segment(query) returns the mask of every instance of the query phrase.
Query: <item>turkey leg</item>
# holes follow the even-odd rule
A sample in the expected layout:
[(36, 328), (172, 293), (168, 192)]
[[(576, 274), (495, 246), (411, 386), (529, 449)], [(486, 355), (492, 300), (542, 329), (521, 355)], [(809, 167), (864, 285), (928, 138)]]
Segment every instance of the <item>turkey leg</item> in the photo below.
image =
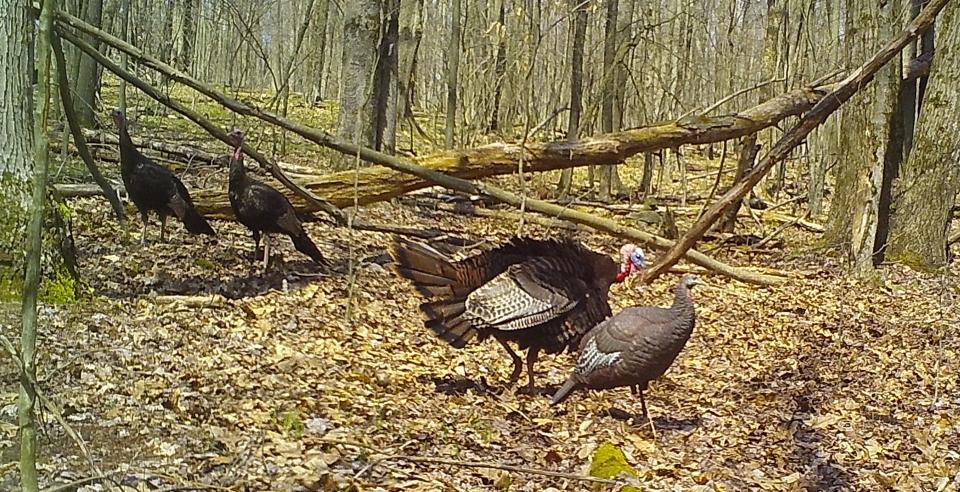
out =
[(521, 388), (522, 392), (532, 395), (540, 393), (535, 386), (533, 367), (538, 358), (539, 348), (531, 347), (528, 350), (526, 358), (527, 364), (528, 384), (525, 388)]
[(264, 241), (264, 249), (263, 268), (265, 272), (268, 267), (270, 255), (270, 238), (268, 233), (264, 233), (263, 237)]
[(645, 390), (639, 386), (641, 385), (636, 385), (631, 387), (631, 391), (636, 394), (639, 394), (641, 405), (641, 409), (643, 418), (646, 419), (650, 426), (653, 435), (656, 440), (657, 434), (655, 426), (653, 421), (649, 416), (645, 402), (643, 391)]
[(146, 240), (146, 233), (148, 218), (146, 213), (141, 213), (142, 228), (141, 233), (141, 238), (140, 245), (143, 246)]
[(499, 339), (496, 339), (506, 351), (513, 361), (514, 367), (509, 379), (509, 385), (512, 385), (517, 382), (522, 371), (523, 362), (520, 356), (515, 353), (507, 343)]
[(164, 242), (165, 230), (165, 225), (167, 220), (167, 216), (165, 215), (161, 215), (160, 218), (161, 225), (160, 226), (160, 242), (162, 243)]
[(258, 258), (258, 254), (260, 247), (261, 232), (257, 230), (253, 230), (252, 235), (255, 242), (255, 247), (253, 256), (255, 262)]

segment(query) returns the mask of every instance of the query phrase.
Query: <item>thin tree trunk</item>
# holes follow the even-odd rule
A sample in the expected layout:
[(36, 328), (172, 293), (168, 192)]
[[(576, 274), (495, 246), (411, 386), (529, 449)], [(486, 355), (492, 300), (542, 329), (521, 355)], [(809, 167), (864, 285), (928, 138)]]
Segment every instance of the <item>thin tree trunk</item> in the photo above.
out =
[(324, 99), (323, 84), (325, 72), (326, 47), (326, 40), (329, 6), (328, 0), (318, 0), (319, 4), (315, 10), (316, 17), (313, 30), (311, 32), (315, 39), (314, 44), (316, 51), (316, 63), (313, 72), (314, 82), (314, 94), (312, 100), (314, 103), (318, 103)]
[[(614, 105), (616, 101), (616, 78), (615, 71), (617, 47), (617, 21), (619, 0), (605, 0), (606, 6), (603, 59), (603, 82), (601, 90), (601, 128), (604, 133), (614, 132)], [(609, 202), (612, 196), (613, 176), (613, 166), (603, 166), (600, 170), (599, 190), (598, 199), (603, 202)]]
[[(733, 183), (739, 183), (745, 176), (751, 172), (754, 166), (760, 147), (757, 143), (758, 138), (756, 134), (752, 134), (741, 139), (741, 147)], [(736, 200), (723, 215), (717, 225), (717, 230), (726, 233), (733, 233), (735, 229), (737, 217), (741, 206), (741, 202)]]
[(445, 135), (445, 148), (450, 149), (454, 147), (455, 128), (456, 124), (458, 91), (458, 77), (460, 54), (460, 30), (461, 0), (451, 0), (450, 25), (450, 36), (447, 46), (447, 72), (446, 79), (447, 87)]
[[(506, 74), (506, 35), (501, 35), (498, 42), (495, 63), (495, 85), (490, 122), (487, 131), (496, 131), (500, 129), (500, 108)], [(505, 4), (506, 0), (499, 0), (499, 11), (498, 22), (501, 27), (505, 26)]]
[[(130, 0), (121, 0), (120, 7), (120, 38), (128, 42), (129, 13), (130, 7)], [(121, 111), (126, 115), (127, 109), (127, 86), (126, 81), (121, 79), (119, 88), (118, 105)], [(124, 52), (121, 55), (121, 66), (124, 70), (128, 70), (128, 54)]]
[(400, 7), (400, 0), (388, 0), (382, 3), (382, 16), (383, 22), (379, 53), (375, 90), (375, 96), (377, 103), (377, 126), (378, 144), (377, 149), (391, 155), (395, 153), (398, 115), (397, 108), (397, 87), (395, 79), (397, 72), (397, 53)]
[[(341, 86), (340, 109), (337, 134), (340, 138), (371, 148), (376, 144), (376, 102), (374, 98), (374, 73), (376, 66), (380, 25), (380, 15), (379, 2), (375, 0), (353, 0), (342, 4), (344, 11), (341, 75), (340, 80)], [(336, 169), (346, 169), (353, 166), (353, 156), (342, 156), (335, 164)]]
[[(579, 139), (580, 120), (582, 111), (583, 61), (586, 28), (588, 12), (586, 3), (579, 0), (571, 0), (571, 5), (576, 9), (571, 16), (570, 34), (570, 92), (569, 103), (570, 109), (566, 139), (572, 143)], [(569, 195), (572, 184), (572, 169), (563, 169), (558, 187), (559, 194), (563, 199)]]
[[(75, 107), (80, 124), (87, 128), (92, 128), (95, 123), (96, 92), (100, 83), (97, 76), (98, 67), (94, 60), (87, 56), (81, 56), (75, 87)], [(102, 19), (103, 0), (91, 0), (86, 3), (84, 18), (85, 22), (96, 27), (100, 27)], [(85, 40), (99, 50), (100, 41), (93, 37), (89, 37)]]

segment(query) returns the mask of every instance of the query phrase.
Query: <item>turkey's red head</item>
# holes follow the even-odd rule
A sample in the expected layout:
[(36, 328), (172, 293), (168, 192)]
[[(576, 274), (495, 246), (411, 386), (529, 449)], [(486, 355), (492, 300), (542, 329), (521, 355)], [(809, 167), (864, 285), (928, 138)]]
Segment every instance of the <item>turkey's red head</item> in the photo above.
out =
[(620, 251), (620, 257), (621, 261), (620, 270), (616, 278), (617, 282), (621, 282), (625, 281), (627, 277), (639, 269), (646, 268), (645, 252), (635, 244), (630, 243), (623, 246)]
[(233, 155), (233, 159), (238, 161), (242, 159), (242, 147), (244, 139), (244, 134), (240, 129), (234, 128), (228, 135), (231, 142), (235, 149)]

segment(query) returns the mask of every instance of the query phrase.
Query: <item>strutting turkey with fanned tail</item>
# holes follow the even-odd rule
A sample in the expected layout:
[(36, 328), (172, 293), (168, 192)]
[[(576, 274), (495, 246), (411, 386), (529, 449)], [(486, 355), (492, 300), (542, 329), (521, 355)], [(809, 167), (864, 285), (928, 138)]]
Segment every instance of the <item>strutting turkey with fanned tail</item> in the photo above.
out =
[(619, 387), (630, 387), (633, 393), (639, 393), (643, 417), (649, 421), (643, 393), (649, 382), (663, 375), (675, 360), (689, 339), (695, 326), (695, 308), (691, 292), (692, 287), (703, 284), (698, 276), (688, 274), (683, 276), (675, 289), (675, 297), (671, 307), (634, 307), (625, 309), (592, 329), (582, 339), (575, 371), (551, 399), (551, 404), (557, 404), (565, 400), (574, 389), (581, 387), (593, 389), (607, 389)]
[(138, 151), (131, 140), (124, 114), (118, 109), (113, 109), (111, 116), (119, 131), (119, 142), (121, 161), (121, 177), (128, 195), (139, 211), (143, 225), (141, 239), (141, 244), (145, 243), (148, 218), (148, 212), (156, 212), (161, 220), (160, 241), (164, 240), (165, 223), (168, 215), (174, 215), (180, 218), (189, 233), (215, 235), (214, 230), (206, 220), (197, 212), (187, 189), (180, 180), (171, 171), (157, 164)]
[(397, 272), (412, 282), (417, 290), (428, 299), (419, 306), (426, 318), (425, 325), (454, 347), (461, 348), (473, 339), (495, 338), (507, 351), (515, 365), (509, 382), (516, 383), (522, 371), (523, 361), (506, 342), (514, 342), (522, 349), (527, 348), (528, 392), (535, 392), (533, 368), (539, 352), (556, 353), (575, 347), (584, 333), (611, 314), (607, 292), (613, 282), (621, 282), (637, 268), (645, 267), (644, 251), (632, 244), (622, 247), (620, 269), (611, 257), (591, 251), (574, 240), (543, 240), (518, 237), (496, 248), (456, 262), (426, 244), (397, 237), (391, 250)]
[(243, 161), (243, 133), (236, 129), (229, 134), (235, 148), (230, 164), (228, 197), (233, 211), (239, 222), (251, 230), (255, 243), (255, 254), (259, 247), (261, 232), (264, 238), (263, 268), (267, 269), (270, 256), (269, 233), (281, 233), (290, 237), (296, 249), (309, 257), (319, 266), (326, 267), (328, 263), (306, 232), (292, 205), (284, 195), (274, 188), (248, 176)]

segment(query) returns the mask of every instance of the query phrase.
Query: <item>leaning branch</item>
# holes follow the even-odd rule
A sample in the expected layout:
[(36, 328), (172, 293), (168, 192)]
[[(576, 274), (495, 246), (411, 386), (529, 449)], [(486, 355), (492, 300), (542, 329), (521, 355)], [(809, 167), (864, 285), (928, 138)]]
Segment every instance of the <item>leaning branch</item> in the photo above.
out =
[[(788, 117), (799, 115), (808, 110), (835, 86), (829, 85), (797, 89), (735, 114), (714, 117), (696, 116), (616, 133), (606, 134), (573, 142), (528, 143), (524, 145), (499, 143), (463, 150), (450, 151), (414, 159), (417, 165), (465, 179), (477, 179), (490, 176), (515, 173), (522, 158), (525, 172), (541, 172), (581, 166), (617, 164), (636, 154), (687, 144), (700, 144), (718, 142), (747, 135), (775, 125)], [(191, 88), (238, 114), (257, 118), (297, 134), (319, 145), (389, 168), (373, 167), (342, 173), (335, 173), (304, 181), (307, 189), (341, 207), (353, 205), (356, 187), (358, 205), (364, 205), (390, 199), (408, 192), (431, 186), (432, 182), (391, 168), (384, 160), (386, 155), (337, 138), (327, 132), (304, 125), (232, 98), (125, 42), (66, 13), (57, 12), (58, 25), (73, 27), (129, 55), (139, 63)], [(205, 213), (226, 215), (229, 209), (225, 192), (197, 193), (196, 202)]]
[(738, 182), (709, 208), (707, 212), (691, 226), (690, 230), (664, 255), (659, 258), (655, 265), (644, 273), (644, 280), (649, 282), (668, 270), (700, 240), (709, 228), (723, 213), (729, 207), (739, 202), (762, 178), (776, 163), (783, 159), (829, 116), (873, 79), (876, 73), (893, 58), (912, 40), (931, 27), (938, 13), (951, 0), (933, 0), (924, 9), (902, 32), (869, 60), (837, 85), (831, 93), (822, 99), (789, 130), (779, 139), (764, 159), (742, 180)]
[[(58, 25), (57, 30), (58, 34), (92, 58), (96, 60), (99, 64), (136, 87), (149, 96), (181, 114), (203, 128), (210, 134), (228, 145), (232, 144), (226, 132), (219, 127), (188, 108), (155, 89), (132, 74), (124, 70), (103, 55), (97, 50), (62, 26)], [(244, 144), (244, 152), (266, 169), (271, 175), (311, 205), (335, 218), (339, 224), (347, 224), (347, 218), (340, 209), (290, 180), (280, 168), (254, 148)]]
[(72, 134), (78, 153), (92, 177), (108, 200), (118, 220), (122, 223), (126, 220), (124, 209), (117, 194), (113, 190), (110, 184), (102, 174), (96, 164), (88, 148), (74, 109), (73, 102), (70, 92), (66, 73), (67, 67), (62, 45), (58, 36), (51, 34), (52, 46), (56, 61), (56, 68), (60, 98), (69, 129)]

